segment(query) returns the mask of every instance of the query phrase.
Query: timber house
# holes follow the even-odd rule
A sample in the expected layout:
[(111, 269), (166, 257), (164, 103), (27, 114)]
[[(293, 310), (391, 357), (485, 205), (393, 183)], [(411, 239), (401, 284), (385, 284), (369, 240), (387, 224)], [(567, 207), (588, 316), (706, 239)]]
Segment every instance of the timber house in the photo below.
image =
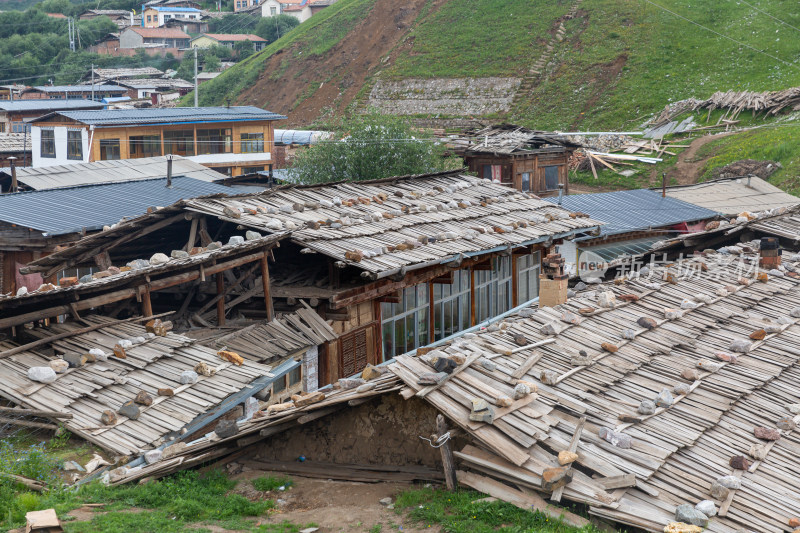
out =
[(31, 121), (32, 129), (33, 166), (38, 167), (85, 162), (179, 155), (230, 176), (235, 176), (265, 170), (272, 162), (272, 149), (274, 138), (273, 122), (287, 117), (251, 106), (232, 107), (160, 108), (56, 112)]
[[(173, 321), (206, 326), (215, 321), (219, 327), (232, 315), (260, 319), (295, 310), (306, 302), (331, 325), (338, 338), (319, 347), (319, 386), (359, 372), (368, 364), (377, 364), (448, 337), (539, 297), (541, 265), (548, 248), (564, 240), (596, 231), (601, 223), (504, 186), (454, 172), (364, 182), (284, 187), (256, 194), (231, 196), (217, 195), (185, 200), (125, 222), (29, 264), (22, 272), (40, 272), (46, 279), (66, 269), (88, 264), (119, 265), (157, 253), (183, 256), (170, 250), (199, 253), (227, 242), (234, 245), (242, 234), (248, 239), (258, 239), (262, 233), (274, 234), (273, 248), (266, 254), (274, 263), (267, 271), (265, 258), (260, 270), (241, 262), (227, 275), (210, 276), (220, 267), (194, 268), (183, 284), (170, 282), (156, 293), (153, 280), (121, 295), (132, 313), (140, 305), (145, 316), (181, 307)], [(0, 299), (0, 309), (18, 318), (0, 320), (0, 329), (51, 316), (28, 306), (29, 297)], [(89, 305), (83, 297), (77, 303), (67, 298), (56, 311)], [(124, 272), (102, 279), (106, 285), (131, 274)], [(47, 300), (52, 303), (59, 293), (76, 288), (50, 290)], [(556, 284), (566, 297), (566, 280), (557, 280)], [(120, 302), (107, 309), (117, 317)]]

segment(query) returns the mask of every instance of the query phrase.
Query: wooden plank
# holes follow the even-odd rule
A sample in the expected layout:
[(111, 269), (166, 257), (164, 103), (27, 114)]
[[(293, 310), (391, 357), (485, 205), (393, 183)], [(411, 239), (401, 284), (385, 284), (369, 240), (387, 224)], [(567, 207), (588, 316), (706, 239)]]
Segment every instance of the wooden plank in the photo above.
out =
[(416, 393), (416, 396), (423, 398), (432, 392), (438, 389), (448, 381), (479, 359), (483, 355), (480, 353), (475, 353), (467, 358), (465, 362), (457, 368), (455, 369), (440, 382), (438, 384), (425, 387)]
[(533, 352), (511, 375), (512, 383), (520, 379), (527, 374), (530, 369), (541, 359), (542, 355), (540, 352)]
[[(452, 491), (457, 488), (457, 483), (454, 460), (452, 450), (450, 446), (450, 440), (448, 435), (447, 440), (439, 446), (441, 454), (446, 483), (447, 489)], [(436, 420), (436, 425), (437, 437), (440, 438), (444, 435), (448, 434), (446, 423), (444, 417), (438, 413)]]
[(526, 493), (508, 486), (496, 480), (469, 472), (459, 470), (456, 474), (459, 482), (476, 490), (507, 502), (519, 508), (531, 511), (538, 511), (556, 520), (563, 519), (566, 523), (576, 527), (582, 527), (590, 524), (589, 520), (563, 509), (550, 505), (542, 498), (531, 492)]
[(608, 490), (628, 487), (632, 487), (636, 485), (636, 478), (635, 474), (623, 474), (625, 475), (615, 476), (597, 479), (597, 481), (604, 489)]
[[(577, 449), (583, 429), (586, 423), (586, 417), (582, 417), (577, 425), (569, 446), (568, 451), (572, 453), (576, 453)], [(564, 489), (565, 485), (560, 486), (552, 494), (550, 499), (553, 501), (560, 502)], [(567, 466), (568, 471), (572, 471), (572, 463)]]

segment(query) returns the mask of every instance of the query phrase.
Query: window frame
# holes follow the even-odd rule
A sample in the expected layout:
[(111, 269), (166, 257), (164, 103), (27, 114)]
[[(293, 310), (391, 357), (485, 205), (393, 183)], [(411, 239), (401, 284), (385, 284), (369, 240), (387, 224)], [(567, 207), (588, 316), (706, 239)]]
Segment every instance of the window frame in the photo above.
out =
[[(121, 140), (118, 138), (111, 139), (99, 139), (100, 160), (117, 160), (121, 159)], [(112, 148), (116, 148), (116, 158), (110, 158), (104, 157), (108, 152), (108, 147)]]
[[(560, 165), (547, 165), (542, 167), (542, 171), (543, 187), (545, 191), (550, 191), (557, 190), (560, 183)], [(549, 187), (547, 179), (547, 173), (548, 169), (555, 169), (556, 174), (555, 177), (556, 181), (555, 183), (555, 187)]]
[[(433, 313), (433, 343), (469, 328), (471, 324), (471, 284), (472, 277), (469, 270), (455, 270), (453, 274), (453, 284), (440, 284), (431, 282), (433, 289), (433, 299), (432, 303)], [(448, 322), (446, 310), (450, 306), (450, 315)], [(439, 294), (437, 296), (437, 285)]]
[[(528, 254), (522, 255), (516, 257), (515, 267), (517, 271), (517, 301), (520, 304), (530, 301), (538, 297), (540, 284), (539, 279), (541, 272), (541, 250), (536, 250)], [(531, 291), (532, 285), (535, 285), (535, 291)], [(522, 262), (528, 263), (523, 265)]]
[(264, 132), (254, 132), (252, 133), (246, 132), (240, 134), (240, 153), (264, 153)]
[[(513, 270), (510, 256), (491, 258), (492, 268), (488, 270), (474, 270), (475, 312), (475, 323), (477, 324), (494, 317), (511, 309), (513, 304)], [(501, 297), (505, 294), (505, 302), (501, 302)]]
[[(163, 149), (164, 155), (170, 154), (184, 156), (192, 156), (196, 155), (195, 145), (194, 130), (163, 130)], [(177, 136), (173, 137), (174, 134), (181, 134), (184, 136)]]
[[(55, 130), (52, 128), (42, 128), (40, 132), (40, 157), (45, 158), (56, 158)], [(51, 150), (45, 151), (45, 141), (51, 148)], [(49, 139), (45, 140), (45, 135), (47, 132)]]
[[(128, 159), (134, 159), (152, 157), (159, 157), (163, 155), (162, 150), (162, 145), (161, 134), (157, 135), (145, 135), (129, 136), (128, 139), (129, 148)], [(148, 146), (157, 146), (157, 152), (146, 152), (144, 148)]]
[[(381, 302), (381, 356), (384, 361), (430, 343), (430, 313), (429, 284), (425, 282), (412, 287), (403, 288), (400, 292), (400, 303)], [(403, 347), (399, 348), (397, 341), (398, 327), (402, 327)], [(409, 320), (414, 329), (410, 337), (407, 328)], [(392, 353), (387, 353), (387, 343), (392, 345)], [(390, 334), (386, 336), (387, 328)], [(409, 339), (413, 340), (410, 344)]]
[[(67, 160), (83, 161), (83, 145), (82, 130), (67, 130)], [(78, 150), (75, 150), (75, 146), (76, 140)], [(74, 138), (77, 133), (77, 139)]]
[[(196, 130), (196, 155), (213, 155), (233, 153), (233, 141), (232, 128), (205, 128)], [(211, 151), (212, 147), (222, 147), (222, 151)], [(217, 136), (210, 135), (209, 132), (217, 132)]]

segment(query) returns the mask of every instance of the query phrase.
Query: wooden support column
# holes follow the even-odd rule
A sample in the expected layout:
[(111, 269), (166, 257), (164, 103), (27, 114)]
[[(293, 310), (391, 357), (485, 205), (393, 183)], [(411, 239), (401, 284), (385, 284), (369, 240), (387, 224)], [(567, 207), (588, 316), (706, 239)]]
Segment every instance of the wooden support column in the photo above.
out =
[(219, 297), (216, 304), (217, 308), (217, 325), (222, 327), (225, 323), (225, 311), (224, 290), (224, 277), (222, 272), (215, 275), (216, 283), (217, 296)]
[(189, 236), (187, 244), (185, 247), (185, 251), (190, 252), (194, 246), (196, 241), (199, 220), (197, 216), (192, 218)]
[[(453, 455), (449, 440), (449, 439), (439, 447), (441, 454), (447, 489), (451, 491), (455, 490), (457, 486), (456, 473)], [(436, 420), (436, 425), (437, 439), (446, 434), (448, 430), (443, 415), (438, 414)]]
[(151, 317), (153, 314), (149, 285), (145, 285), (142, 294), (142, 312), (144, 317)]
[(267, 252), (265, 252), (261, 258), (261, 273), (267, 320), (270, 321), (274, 319), (274, 312), (270, 289), (270, 282), (267, 258)]

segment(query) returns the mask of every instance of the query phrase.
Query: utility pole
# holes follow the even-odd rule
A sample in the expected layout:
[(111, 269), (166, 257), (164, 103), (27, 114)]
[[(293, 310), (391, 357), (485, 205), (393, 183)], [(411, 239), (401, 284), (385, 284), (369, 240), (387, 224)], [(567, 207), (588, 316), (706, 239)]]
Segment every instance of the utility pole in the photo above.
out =
[(72, 17), (68, 17), (67, 21), (68, 23), (68, 34), (70, 46), (70, 51), (75, 52), (75, 40), (74, 21)]
[(197, 108), (198, 106), (198, 58), (197, 47), (194, 47), (194, 107)]
[(91, 100), (93, 101), (95, 100), (95, 96), (94, 75), (94, 66), (92, 62), (91, 67)]

